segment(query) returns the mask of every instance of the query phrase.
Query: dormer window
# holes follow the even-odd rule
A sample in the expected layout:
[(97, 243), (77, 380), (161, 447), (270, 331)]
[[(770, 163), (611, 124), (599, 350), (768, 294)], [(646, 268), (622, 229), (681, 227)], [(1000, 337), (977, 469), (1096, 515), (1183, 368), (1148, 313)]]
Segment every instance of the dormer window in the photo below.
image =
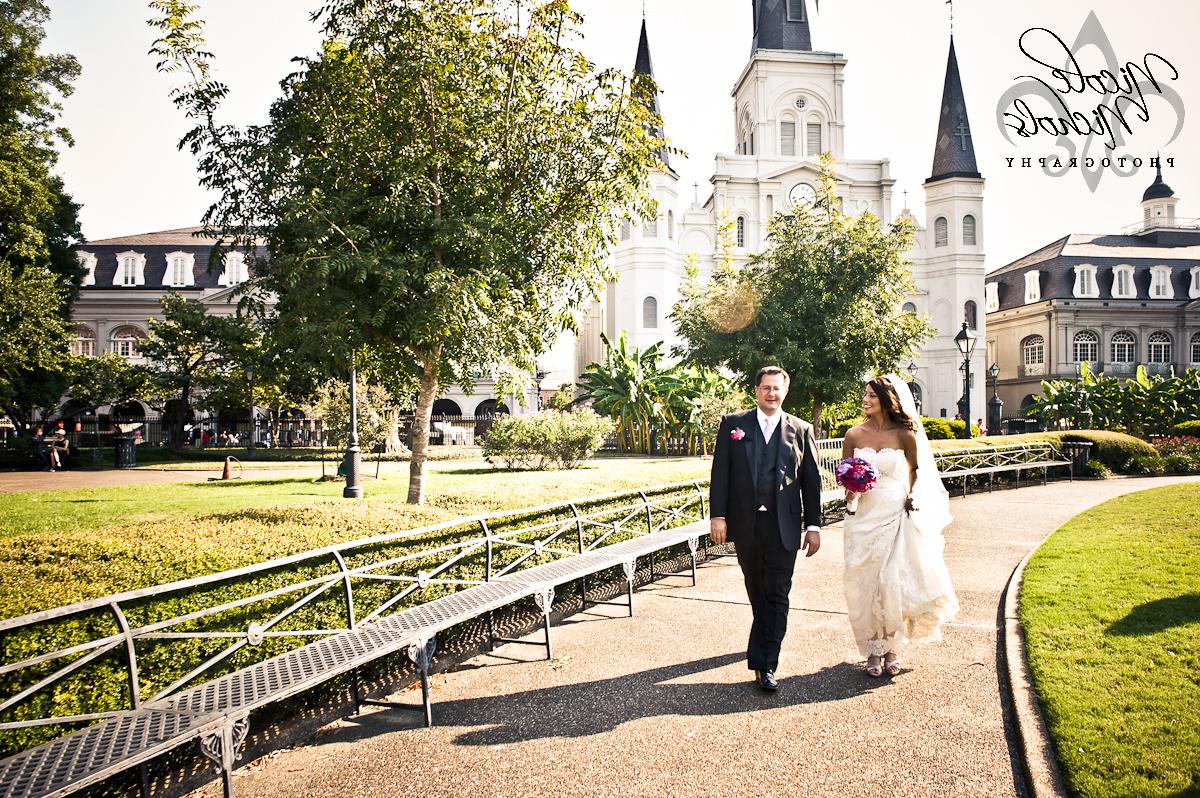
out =
[(163, 286), (180, 287), (194, 286), (194, 254), (181, 251), (177, 251), (166, 254), (166, 269), (163, 280)]
[(989, 283), (985, 285), (985, 312), (994, 312), (999, 310), (998, 287), (998, 283)]
[(1128, 265), (1119, 265), (1114, 268), (1113, 286), (1112, 291), (1113, 298), (1136, 298), (1136, 289), (1134, 283), (1134, 270), (1132, 266)]
[(225, 256), (225, 267), (217, 282), (219, 286), (234, 286), (246, 281), (248, 276), (244, 253), (238, 252), (227, 252)]
[(1151, 286), (1150, 295), (1151, 299), (1174, 299), (1174, 290), (1171, 281), (1171, 267), (1165, 266), (1155, 266), (1151, 268)]
[(1041, 301), (1040, 282), (1040, 271), (1035, 270), (1025, 273), (1025, 304)]
[(805, 5), (803, 0), (787, 0), (787, 22), (805, 22)]
[(97, 257), (94, 253), (80, 251), (76, 253), (78, 262), (85, 271), (82, 282), (82, 286), (91, 286), (95, 285), (95, 271), (97, 264)]
[(1073, 291), (1073, 295), (1078, 298), (1095, 298), (1099, 296), (1098, 284), (1096, 278), (1096, 266), (1092, 265), (1080, 265), (1075, 267), (1075, 282)]
[(144, 285), (145, 281), (144, 275), (146, 259), (144, 254), (130, 251), (117, 254), (117, 268), (112, 285), (130, 287)]
[(1200, 266), (1191, 267), (1190, 274), (1189, 292), (1188, 295), (1190, 299), (1195, 299), (1200, 298)]

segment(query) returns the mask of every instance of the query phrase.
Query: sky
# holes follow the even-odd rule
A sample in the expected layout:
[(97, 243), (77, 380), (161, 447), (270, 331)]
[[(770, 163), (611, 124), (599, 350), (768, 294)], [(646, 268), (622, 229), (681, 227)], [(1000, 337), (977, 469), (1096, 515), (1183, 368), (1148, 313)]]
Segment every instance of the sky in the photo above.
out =
[[(1105, 173), (1091, 186), (1077, 170), (1050, 177), (1038, 167), (1020, 168), (1021, 158), (1054, 155), (1105, 155), (1101, 138), (1072, 134), (1061, 147), (1050, 134), (1006, 139), (998, 119), (1000, 99), (1028, 75), (1065, 90), (1050, 68), (1066, 64), (1066, 53), (1050, 33), (1071, 45), (1093, 12), (1115, 68), (1147, 58), (1160, 87), (1179, 96), (1173, 106), (1148, 85), (1142, 92), (1148, 120), (1124, 103), (1132, 131), (1115, 153), (1147, 159), (1159, 151), (1175, 165), (1165, 164), (1164, 178), (1180, 199), (1179, 216), (1200, 218), (1200, 47), (1200, 4), (1193, 0), (1160, 0), (1139, 13), (1127, 1), (959, 0), (953, 6), (955, 42), (979, 169), (986, 181), (982, 229), (988, 270), (1000, 267), (1068, 233), (1115, 232), (1141, 219), (1140, 196), (1155, 174), (1147, 162), (1134, 174)], [(189, 124), (168, 98), (175, 79), (155, 72), (148, 4), (142, 0), (52, 0), (45, 50), (74, 53), (83, 67), (73, 95), (64, 101), (63, 120), (77, 142), (59, 161), (67, 187), (79, 203), (85, 237), (95, 239), (195, 225), (213, 198), (198, 187), (193, 157), (176, 146)], [(845, 55), (846, 157), (890, 160), (897, 212), (905, 203), (922, 219), (922, 183), (930, 174), (950, 33), (950, 6), (942, 0), (824, 0), (816, 14), (809, 0), (814, 49)], [(582, 50), (600, 67), (632, 68), (644, 8), (667, 136), (688, 155), (672, 160), (681, 180), (681, 198), (706, 197), (715, 153), (733, 151), (732, 89), (751, 52), (751, 9), (748, 0), (573, 0), (572, 6), (585, 16)], [(320, 37), (308, 17), (318, 0), (198, 0), (219, 78), (232, 88), (223, 120), (235, 124), (262, 123), (294, 56), (313, 53)], [(1062, 95), (1070, 109), (1085, 114), (1110, 98), (1089, 90)], [(1082, 73), (1095, 74), (1109, 63), (1102, 47), (1091, 44), (1077, 53)], [(1026, 96), (1034, 110), (1050, 107)], [(1169, 144), (1180, 115), (1183, 127)]]

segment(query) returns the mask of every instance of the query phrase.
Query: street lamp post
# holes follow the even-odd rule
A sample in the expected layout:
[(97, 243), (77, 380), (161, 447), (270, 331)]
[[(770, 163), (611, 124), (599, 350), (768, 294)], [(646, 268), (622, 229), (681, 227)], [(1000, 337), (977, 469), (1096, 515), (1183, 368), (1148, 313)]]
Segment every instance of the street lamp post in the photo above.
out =
[[(913, 362), (911, 361), (907, 368), (907, 372), (914, 383), (916, 378), (916, 373), (918, 366)], [(922, 411), (922, 403), (921, 398), (913, 394), (914, 403), (917, 414), (920, 416)]]
[(356, 364), (352, 362), (350, 373), (349, 394), (349, 429), (348, 442), (344, 460), (346, 475), (346, 485), (343, 491), (343, 498), (363, 498), (363, 490), (359, 482), (359, 475), (361, 460), (357, 429)]
[(964, 320), (961, 331), (954, 338), (955, 343), (963, 357), (964, 386), (963, 401), (964, 429), (964, 439), (972, 438), (971, 422), (970, 391), (970, 360), (977, 342), (977, 336)]
[(994, 361), (988, 369), (988, 373), (993, 389), (993, 395), (988, 401), (988, 419), (987, 426), (989, 434), (999, 434), (1002, 421), (1002, 411), (1003, 403), (998, 396), (998, 382), (999, 366)]

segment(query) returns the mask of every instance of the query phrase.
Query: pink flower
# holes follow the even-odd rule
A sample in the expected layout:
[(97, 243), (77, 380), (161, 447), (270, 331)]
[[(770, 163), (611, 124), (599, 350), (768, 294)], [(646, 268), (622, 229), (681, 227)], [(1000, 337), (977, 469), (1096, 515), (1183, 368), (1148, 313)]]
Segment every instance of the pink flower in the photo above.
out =
[(745, 436), (745, 432), (740, 428), (736, 428), (731, 431), (730, 437), (735, 441), (741, 441)]

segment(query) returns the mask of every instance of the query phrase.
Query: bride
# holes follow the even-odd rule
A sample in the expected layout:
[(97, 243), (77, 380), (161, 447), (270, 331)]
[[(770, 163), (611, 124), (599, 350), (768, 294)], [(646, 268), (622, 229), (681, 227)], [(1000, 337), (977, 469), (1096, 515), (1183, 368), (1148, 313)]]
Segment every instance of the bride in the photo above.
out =
[(862, 405), (866, 421), (845, 433), (843, 457), (857, 457), (871, 462), (879, 475), (875, 489), (860, 495), (856, 514), (846, 516), (844, 527), (844, 586), (851, 624), (858, 647), (867, 660), (865, 672), (871, 677), (896, 676), (902, 671), (895, 652), (901, 643), (941, 640), (940, 626), (955, 616), (959, 606), (943, 558), (943, 530), (951, 520), (948, 496), (942, 485), (930, 447), (907, 384), (893, 374), (867, 381)]

